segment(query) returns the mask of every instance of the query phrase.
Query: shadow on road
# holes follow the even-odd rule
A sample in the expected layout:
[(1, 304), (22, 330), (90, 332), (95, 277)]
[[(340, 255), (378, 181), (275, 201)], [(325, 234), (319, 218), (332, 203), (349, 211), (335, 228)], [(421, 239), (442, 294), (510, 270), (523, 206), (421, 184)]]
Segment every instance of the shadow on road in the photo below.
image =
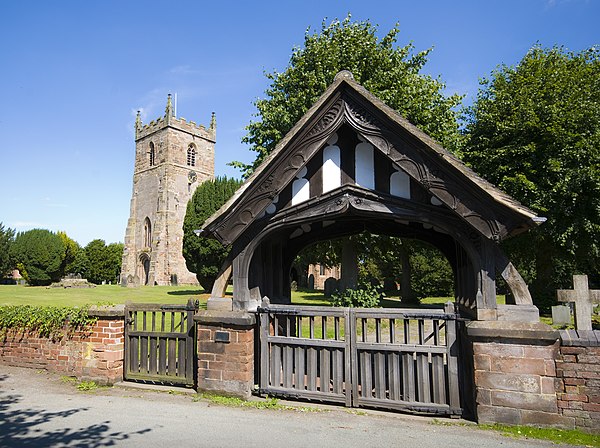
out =
[[(18, 395), (10, 395), (0, 391), (0, 447), (44, 447), (59, 446), (92, 448), (97, 447), (114, 446), (116, 442), (128, 439), (134, 435), (141, 435), (152, 430), (146, 429), (130, 433), (116, 432), (110, 432), (110, 421), (105, 421), (81, 428), (73, 428), (65, 427), (58, 429), (47, 431), (37, 426), (53, 421), (57, 419), (62, 419), (78, 413), (88, 411), (89, 408), (81, 408), (69, 409), (56, 412), (41, 411), (21, 406), (23, 398)], [(5, 381), (9, 376), (4, 374), (0, 376), (0, 382)]]

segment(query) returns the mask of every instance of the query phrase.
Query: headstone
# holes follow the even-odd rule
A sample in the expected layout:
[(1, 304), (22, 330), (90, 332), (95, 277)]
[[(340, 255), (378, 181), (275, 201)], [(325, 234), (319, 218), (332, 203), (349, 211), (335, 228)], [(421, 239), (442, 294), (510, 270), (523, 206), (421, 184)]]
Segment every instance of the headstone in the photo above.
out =
[(324, 296), (327, 297), (331, 297), (333, 294), (338, 288), (338, 282), (335, 278), (331, 277), (329, 277), (325, 280), (324, 285)]
[(552, 306), (552, 320), (553, 324), (558, 325), (567, 325), (571, 323), (571, 310), (569, 306), (563, 305), (556, 306)]

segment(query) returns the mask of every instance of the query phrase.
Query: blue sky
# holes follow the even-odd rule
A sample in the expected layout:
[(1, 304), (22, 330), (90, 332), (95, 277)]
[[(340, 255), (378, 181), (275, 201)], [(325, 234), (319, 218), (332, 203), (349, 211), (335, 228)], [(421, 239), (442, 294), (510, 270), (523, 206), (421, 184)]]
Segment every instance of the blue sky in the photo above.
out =
[(255, 111), (253, 101), (262, 96), (268, 84), (263, 72), (285, 69), (293, 47), (302, 45), (305, 29), (318, 31), (323, 20), (342, 19), (350, 12), (354, 20), (371, 20), (383, 35), (398, 22), (400, 27), (399, 46), (412, 41), (418, 50), (434, 47), (424, 72), (445, 80), (448, 92), (465, 94), (468, 103), (476, 96), (479, 78), (486, 76), (499, 64), (515, 65), (533, 44), (562, 45), (575, 52), (600, 43), (600, 1), (596, 0), (350, 1), (317, 0), (289, 1), (162, 1), (18, 1), (0, 0), (0, 101), (0, 222), (19, 231), (37, 228), (64, 231), (83, 246), (96, 237), (111, 242), (123, 241), (131, 197), (134, 148), (133, 126), (136, 110), (141, 110), (144, 123), (163, 115), (168, 92), (178, 94), (178, 116), (208, 125), (212, 110), (217, 116), (216, 174), (240, 176), (227, 162), (234, 160), (249, 162), (255, 157), (240, 141)]

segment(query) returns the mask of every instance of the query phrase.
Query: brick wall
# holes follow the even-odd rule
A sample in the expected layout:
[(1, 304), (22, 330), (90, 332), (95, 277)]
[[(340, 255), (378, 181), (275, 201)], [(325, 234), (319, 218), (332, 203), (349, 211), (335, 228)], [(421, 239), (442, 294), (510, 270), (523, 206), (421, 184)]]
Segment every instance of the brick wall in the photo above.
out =
[(245, 398), (249, 398), (254, 384), (254, 341), (255, 323), (254, 316), (248, 313), (216, 311), (202, 311), (196, 318), (198, 325), (198, 390), (208, 391)]
[(0, 363), (8, 365), (38, 369), (43, 369), (53, 372), (76, 377), (82, 380), (93, 380), (100, 384), (112, 384), (123, 379), (124, 324), (123, 316), (113, 318), (105, 317), (101, 318), (89, 329), (55, 340), (45, 337), (41, 337), (35, 333), (10, 330), (0, 341)]
[(557, 390), (558, 408), (561, 415), (574, 419), (576, 427), (600, 431), (600, 346), (585, 346), (561, 346), (558, 355), (556, 365), (557, 369)]

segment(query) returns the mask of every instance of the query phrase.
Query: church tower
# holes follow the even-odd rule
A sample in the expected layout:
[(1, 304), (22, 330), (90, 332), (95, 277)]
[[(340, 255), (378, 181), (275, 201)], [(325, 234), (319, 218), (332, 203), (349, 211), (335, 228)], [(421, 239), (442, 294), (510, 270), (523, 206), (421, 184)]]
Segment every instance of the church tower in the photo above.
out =
[(195, 274), (188, 271), (182, 254), (183, 232), (182, 228), (188, 202), (198, 185), (206, 180), (214, 178), (214, 149), (216, 134), (216, 120), (213, 112), (209, 128), (175, 116), (170, 93), (164, 116), (144, 125), (138, 112), (135, 125), (135, 138), (136, 148), (130, 216), (126, 230), (120, 283), (124, 286), (187, 284), (198, 284)]

